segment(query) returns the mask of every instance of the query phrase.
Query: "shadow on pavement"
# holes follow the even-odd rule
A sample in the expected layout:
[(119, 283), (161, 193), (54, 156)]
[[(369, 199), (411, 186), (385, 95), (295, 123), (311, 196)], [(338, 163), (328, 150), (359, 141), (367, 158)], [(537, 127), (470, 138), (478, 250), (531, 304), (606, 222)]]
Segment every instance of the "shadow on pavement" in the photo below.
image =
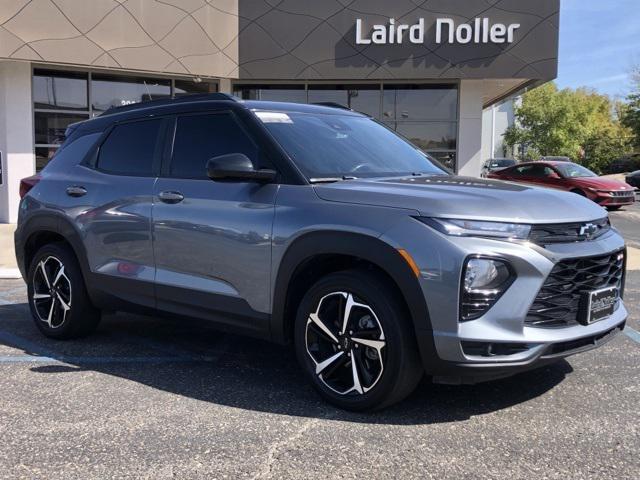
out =
[[(506, 379), (470, 386), (433, 385), (425, 379), (409, 398), (396, 406), (371, 414), (356, 414), (337, 410), (321, 400), (304, 378), (290, 349), (260, 341), (218, 332), (204, 327), (194, 321), (179, 321), (122, 314), (106, 316), (96, 334), (84, 339), (71, 341), (56, 341), (43, 338), (34, 326), (26, 304), (0, 305), (0, 363), (25, 362), (34, 373), (46, 375), (69, 375), (84, 371), (94, 371), (134, 381), (156, 389), (208, 402), (249, 410), (287, 415), (355, 422), (405, 425), (452, 422), (503, 409), (532, 399), (543, 394), (559, 384), (573, 368), (564, 360), (552, 365)], [(65, 381), (62, 377), (51, 381)]]

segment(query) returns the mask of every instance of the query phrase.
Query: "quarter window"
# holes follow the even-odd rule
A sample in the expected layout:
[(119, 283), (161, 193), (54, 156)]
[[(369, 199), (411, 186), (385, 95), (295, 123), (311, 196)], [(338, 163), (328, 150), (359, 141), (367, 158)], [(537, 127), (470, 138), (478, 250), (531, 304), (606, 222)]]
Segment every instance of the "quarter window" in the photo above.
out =
[(155, 176), (154, 161), (159, 143), (159, 135), (162, 119), (140, 121), (117, 125), (111, 132), (100, 148), (98, 163), (98, 168), (105, 172), (123, 175), (140, 176)]
[(226, 113), (207, 115), (195, 115), (178, 117), (170, 171), (170, 176), (182, 178), (206, 178), (206, 164), (209, 159), (216, 156), (234, 153), (241, 153), (247, 155), (256, 165), (258, 157), (258, 151), (257, 147), (234, 118), (232, 114)]

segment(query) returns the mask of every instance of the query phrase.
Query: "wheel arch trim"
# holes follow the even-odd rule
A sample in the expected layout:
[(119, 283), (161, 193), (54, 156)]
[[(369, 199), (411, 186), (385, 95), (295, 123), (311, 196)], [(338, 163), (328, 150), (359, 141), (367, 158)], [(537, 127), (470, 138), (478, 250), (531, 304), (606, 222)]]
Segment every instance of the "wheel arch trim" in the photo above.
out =
[(381, 239), (363, 234), (338, 231), (320, 231), (305, 234), (293, 241), (284, 254), (278, 268), (274, 285), (271, 330), (272, 340), (281, 343), (287, 343), (290, 320), (285, 317), (290, 284), (300, 266), (319, 255), (344, 255), (361, 259), (379, 267), (395, 282), (409, 310), (414, 328), (418, 330), (432, 330), (427, 304), (418, 280), (411, 268), (395, 248)]

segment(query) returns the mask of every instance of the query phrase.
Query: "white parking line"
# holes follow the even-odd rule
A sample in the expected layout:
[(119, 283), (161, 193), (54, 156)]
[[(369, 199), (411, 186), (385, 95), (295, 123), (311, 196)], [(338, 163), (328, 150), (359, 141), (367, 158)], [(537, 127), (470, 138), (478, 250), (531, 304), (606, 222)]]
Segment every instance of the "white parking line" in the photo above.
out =
[(638, 343), (640, 343), (640, 332), (639, 332), (628, 326), (626, 326), (624, 330), (624, 332), (629, 338)]

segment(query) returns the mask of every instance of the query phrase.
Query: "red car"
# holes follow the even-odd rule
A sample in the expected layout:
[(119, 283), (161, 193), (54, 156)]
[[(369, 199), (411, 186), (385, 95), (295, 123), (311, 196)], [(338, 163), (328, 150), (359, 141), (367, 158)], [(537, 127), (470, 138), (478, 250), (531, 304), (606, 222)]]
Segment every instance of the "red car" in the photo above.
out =
[(487, 177), (491, 178), (512, 181), (520, 183), (527, 183), (569, 191), (585, 196), (602, 206), (614, 210), (626, 205), (634, 204), (635, 196), (633, 187), (621, 181), (600, 177), (588, 169), (580, 165), (569, 162), (544, 161), (523, 163), (506, 169), (490, 173)]

